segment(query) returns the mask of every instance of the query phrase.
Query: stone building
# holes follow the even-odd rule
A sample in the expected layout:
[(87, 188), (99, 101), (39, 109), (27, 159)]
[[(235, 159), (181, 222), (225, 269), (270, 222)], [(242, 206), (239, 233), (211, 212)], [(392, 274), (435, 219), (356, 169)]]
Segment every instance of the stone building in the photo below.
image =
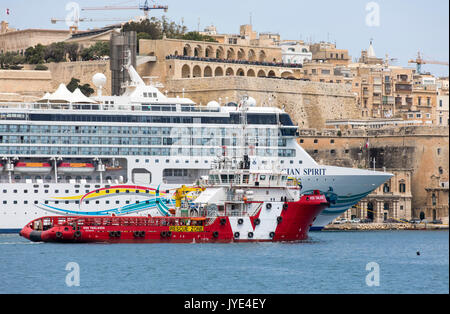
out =
[(428, 187), (426, 187), (427, 195), (426, 207), (422, 210), (415, 214), (421, 219), (427, 218), (430, 222), (434, 220), (441, 220), (443, 224), (449, 224), (449, 186), (448, 182), (440, 182), (440, 177), (435, 177), (435, 181)]
[(309, 46), (302, 41), (284, 41), (279, 44), (282, 51), (282, 59), (283, 63), (305, 64), (305, 62), (312, 61), (312, 54), (309, 50)]
[[(378, 219), (384, 216), (384, 203), (394, 201), (396, 196), (407, 197), (407, 190), (412, 194), (410, 213), (404, 212), (405, 217), (419, 218), (423, 212), (426, 219), (433, 220), (432, 211), (428, 210), (428, 201), (432, 195), (429, 190), (448, 187), (449, 175), (449, 140), (448, 127), (428, 126), (420, 126), (397, 126), (380, 128), (336, 129), (314, 130), (300, 129), (299, 143), (318, 163), (330, 165), (368, 169), (385, 169), (398, 175), (390, 180), (389, 192), (385, 193), (383, 187), (370, 195), (374, 209), (380, 209), (373, 203), (377, 199), (382, 206), (383, 211), (378, 211)], [(401, 179), (405, 180), (405, 192), (400, 192)], [(391, 210), (393, 205), (389, 205), (388, 216), (393, 214)], [(409, 210), (406, 203), (403, 203), (404, 210)], [(365, 208), (364, 205), (359, 204), (357, 208)], [(401, 210), (395, 216), (401, 217)], [(398, 206), (402, 205), (399, 198)], [(366, 199), (369, 207), (369, 199)], [(407, 199), (402, 200), (407, 203)], [(441, 219), (446, 218), (441, 215)], [(391, 195), (392, 190), (395, 194)]]
[(335, 44), (326, 42), (321, 42), (310, 45), (310, 50), (312, 53), (312, 59), (313, 61), (330, 63), (336, 65), (344, 66), (348, 65), (350, 61), (350, 57), (348, 53), (348, 50), (344, 49), (337, 49)]
[(240, 30), (239, 34), (218, 34), (215, 26), (213, 25), (206, 27), (204, 31), (199, 34), (210, 36), (215, 39), (218, 43), (223, 44), (235, 45), (246, 46), (254, 46), (263, 47), (276, 46), (279, 44), (281, 35), (269, 32), (261, 33), (257, 33), (250, 24), (240, 25)]
[(438, 88), (438, 92), (436, 100), (436, 111), (434, 117), (434, 124), (438, 125), (449, 126), (449, 86), (448, 82), (449, 82), (448, 78), (442, 78), (437, 81)]
[(376, 169), (379, 171), (387, 171), (395, 175), (387, 182), (379, 187), (360, 202), (358, 205), (344, 213), (343, 217), (350, 219), (356, 218), (365, 219), (369, 219), (377, 223), (391, 221), (410, 220), (412, 217), (412, 210), (411, 205), (412, 201), (411, 186), (412, 169)]
[(71, 36), (64, 41), (70, 43), (77, 43), (79, 46), (80, 51), (85, 48), (89, 48), (98, 42), (109, 42), (113, 32), (120, 32), (121, 26), (122, 25), (118, 24), (102, 28), (85, 31), (81, 31), (76, 33), (71, 34)]
[(301, 66), (295, 67), (282, 64), (282, 55), (280, 47), (252, 46), (235, 45), (210, 42), (205, 42), (163, 38), (160, 40), (140, 40), (140, 56), (154, 56), (154, 59), (141, 65), (138, 69), (145, 76), (158, 76), (163, 83), (168, 79), (209, 77), (234, 76), (263, 77), (299, 77), (301, 74)]
[(69, 38), (72, 33), (68, 30), (58, 30), (36, 29), (14, 30), (10, 30), (7, 22), (3, 21), (1, 22), (0, 37), (0, 53), (12, 52), (16, 52), (23, 55), (26, 49), (30, 47), (33, 47), (38, 44), (47, 45), (57, 42), (62, 42)]

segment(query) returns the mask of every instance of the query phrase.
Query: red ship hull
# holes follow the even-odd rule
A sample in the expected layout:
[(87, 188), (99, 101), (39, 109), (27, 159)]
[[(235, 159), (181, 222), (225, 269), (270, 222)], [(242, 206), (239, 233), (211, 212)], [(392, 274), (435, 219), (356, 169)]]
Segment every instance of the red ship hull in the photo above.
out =
[[(123, 217), (87, 216), (65, 217), (57, 216), (40, 218), (29, 223), (21, 230), (20, 235), (34, 242), (85, 243), (94, 242), (127, 243), (178, 243), (233, 242), (271, 242), (300, 241), (308, 238), (308, 231), (314, 220), (328, 205), (324, 196), (317, 195), (305, 196), (296, 202), (267, 203), (262, 203), (257, 213), (253, 216), (229, 216), (225, 215), (212, 218), (202, 217)], [(41, 224), (37, 229), (36, 222)], [(48, 227), (44, 227), (47, 221)]]

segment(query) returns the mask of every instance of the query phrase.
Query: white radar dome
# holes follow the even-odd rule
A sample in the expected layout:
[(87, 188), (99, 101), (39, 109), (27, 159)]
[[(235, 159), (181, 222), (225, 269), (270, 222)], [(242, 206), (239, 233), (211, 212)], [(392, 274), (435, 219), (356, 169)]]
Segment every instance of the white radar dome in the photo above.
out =
[(106, 84), (106, 82), (107, 80), (105, 75), (101, 73), (97, 73), (93, 76), (92, 80), (95, 86), (99, 88), (103, 88)]
[(247, 105), (251, 107), (255, 107), (256, 105), (256, 100), (252, 97), (248, 97), (247, 101)]
[(214, 101), (210, 101), (207, 105), (207, 107), (216, 108), (220, 107), (220, 104), (218, 102)]

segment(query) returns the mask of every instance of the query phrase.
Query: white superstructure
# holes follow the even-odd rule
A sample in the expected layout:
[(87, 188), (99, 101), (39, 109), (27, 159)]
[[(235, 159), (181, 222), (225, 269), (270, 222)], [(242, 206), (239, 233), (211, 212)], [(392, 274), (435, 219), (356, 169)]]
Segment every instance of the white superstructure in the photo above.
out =
[[(245, 149), (249, 156), (252, 167), (271, 168), (276, 165), (301, 182), (302, 192), (320, 190), (328, 195), (333, 204), (316, 220), (314, 227), (321, 228), (390, 178), (391, 174), (371, 171), (318, 165), (297, 143), (297, 127), (283, 110), (270, 107), (257, 107), (251, 98), (242, 103), (229, 103), (223, 106), (211, 101), (206, 107), (197, 106), (191, 100), (184, 98), (168, 98), (155, 87), (146, 85), (133, 68), (129, 67), (131, 82), (122, 96), (98, 96), (87, 99), (78, 93), (70, 94), (62, 87), (54, 94), (48, 94), (37, 103), (0, 103), (0, 232), (16, 232), (33, 219), (53, 214), (68, 215), (168, 215), (174, 203), (173, 193), (179, 186), (195, 184), (201, 176), (207, 175), (216, 156), (239, 157)], [(245, 143), (241, 143), (242, 132), (246, 132)], [(240, 127), (245, 122), (246, 128)]]

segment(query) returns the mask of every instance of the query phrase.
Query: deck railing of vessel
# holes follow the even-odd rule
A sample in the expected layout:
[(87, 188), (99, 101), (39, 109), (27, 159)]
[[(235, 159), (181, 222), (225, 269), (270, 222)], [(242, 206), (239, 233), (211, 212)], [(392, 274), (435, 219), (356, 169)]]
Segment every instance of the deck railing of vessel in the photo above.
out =
[[(84, 110), (107, 111), (131, 111), (154, 112), (220, 112), (220, 108), (215, 108), (203, 106), (180, 104), (146, 104), (144, 103), (140, 104), (136, 103), (130, 104), (105, 104), (101, 103), (95, 104), (82, 104), (60, 103), (27, 103), (5, 102), (0, 102), (0, 109), (11, 109), (18, 110), (16, 109), (37, 110)], [(2, 117), (4, 114), (0, 114), (0, 120)]]

